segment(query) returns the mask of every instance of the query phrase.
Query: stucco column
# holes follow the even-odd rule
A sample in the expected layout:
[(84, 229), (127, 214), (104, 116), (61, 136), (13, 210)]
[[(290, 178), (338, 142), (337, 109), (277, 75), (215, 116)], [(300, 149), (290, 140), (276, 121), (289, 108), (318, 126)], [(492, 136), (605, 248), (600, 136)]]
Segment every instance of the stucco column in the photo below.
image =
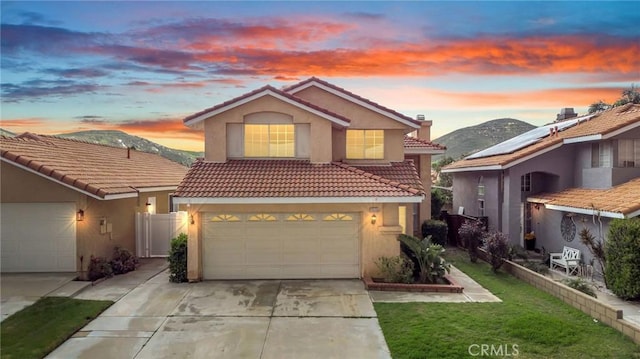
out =
[[(420, 223), (418, 224), (418, 228), (421, 228), (422, 223), (426, 220), (431, 218), (431, 154), (424, 154), (419, 156), (420, 165), (419, 163), (420, 173), (419, 173), (425, 192), (425, 199), (420, 203), (419, 218)], [(430, 129), (432, 125), (432, 120), (424, 120), (420, 123), (421, 127), (417, 134), (419, 139), (427, 141), (431, 141), (430, 136)]]
[[(190, 213), (188, 229), (188, 241), (187, 246), (188, 250), (187, 257), (187, 279), (191, 282), (196, 282), (202, 280), (201, 251), (202, 253), (200, 233), (199, 229), (201, 221), (200, 212)], [(193, 225), (191, 222), (191, 215), (193, 215)]]
[(419, 174), (425, 191), (425, 199), (420, 203), (419, 228), (425, 220), (431, 219), (431, 190), (432, 186), (431, 177), (431, 154), (424, 154), (420, 156), (420, 163), (419, 167), (421, 169)]

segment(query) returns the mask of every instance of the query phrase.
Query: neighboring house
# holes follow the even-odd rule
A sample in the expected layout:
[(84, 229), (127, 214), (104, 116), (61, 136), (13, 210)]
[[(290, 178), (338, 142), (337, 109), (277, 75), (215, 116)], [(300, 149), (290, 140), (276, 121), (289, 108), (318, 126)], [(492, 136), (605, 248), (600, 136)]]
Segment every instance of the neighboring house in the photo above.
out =
[(92, 255), (110, 258), (116, 245), (135, 252), (135, 229), (134, 221), (136, 212), (166, 213), (170, 210), (169, 197), (187, 172), (186, 167), (153, 154), (139, 152), (131, 149), (114, 147), (49, 136), (27, 133), (14, 137), (0, 137), (1, 211), (0, 224), (1, 228), (2, 272), (85, 272)]
[(454, 211), (463, 206), (465, 214), (476, 216), (488, 216), (489, 227), (506, 233), (513, 244), (524, 245), (524, 234), (533, 231), (537, 238), (536, 247), (543, 247), (549, 252), (560, 252), (565, 245), (580, 249), (587, 265), (592, 256), (586, 247), (581, 244), (578, 234), (582, 228), (588, 228), (597, 239), (605, 240), (609, 223), (612, 218), (630, 218), (640, 216), (640, 105), (629, 104), (593, 115), (559, 121), (539, 128), (465, 158), (446, 167), (443, 172), (453, 174), (453, 199)]
[[(416, 120), (384, 107), (317, 78), (311, 78), (283, 90), (266, 86), (185, 118), (185, 125), (205, 131), (205, 157), (194, 164), (175, 193), (175, 203), (190, 215), (188, 273), (189, 280), (257, 278), (357, 278), (375, 271), (374, 261), (380, 257), (399, 255), (398, 234), (405, 232), (412, 233), (417, 221), (429, 218), (429, 175), (431, 154), (444, 152), (444, 148), (429, 142), (430, 121)], [(421, 178), (415, 165), (428, 174)], [(418, 130), (417, 140), (406, 136)]]

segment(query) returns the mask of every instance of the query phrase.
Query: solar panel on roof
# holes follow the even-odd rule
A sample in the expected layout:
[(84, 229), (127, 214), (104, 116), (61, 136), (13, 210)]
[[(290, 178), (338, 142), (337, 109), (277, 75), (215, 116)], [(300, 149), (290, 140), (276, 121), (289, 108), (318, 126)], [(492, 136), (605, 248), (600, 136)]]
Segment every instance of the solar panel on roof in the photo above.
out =
[(557, 127), (559, 132), (560, 132), (574, 126), (579, 122), (586, 121), (595, 115), (590, 115), (554, 123), (553, 123), (536, 128), (503, 142), (495, 145), (466, 157), (465, 159), (472, 159), (492, 156), (512, 153), (518, 150), (533, 144), (539, 141), (550, 134), (550, 129)]

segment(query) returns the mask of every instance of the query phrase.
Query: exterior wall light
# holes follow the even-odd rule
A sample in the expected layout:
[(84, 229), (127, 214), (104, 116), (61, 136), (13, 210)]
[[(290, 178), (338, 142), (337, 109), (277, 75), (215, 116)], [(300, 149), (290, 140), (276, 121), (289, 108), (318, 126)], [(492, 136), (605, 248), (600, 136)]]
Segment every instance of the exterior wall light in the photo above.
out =
[(190, 223), (191, 225), (195, 224), (195, 222), (193, 214), (190, 214), (189, 217)]
[(84, 219), (84, 210), (81, 209), (77, 211), (76, 216), (76, 220), (79, 221), (83, 221)]
[(374, 225), (376, 224), (377, 218), (376, 214), (373, 214), (371, 217), (371, 224)]

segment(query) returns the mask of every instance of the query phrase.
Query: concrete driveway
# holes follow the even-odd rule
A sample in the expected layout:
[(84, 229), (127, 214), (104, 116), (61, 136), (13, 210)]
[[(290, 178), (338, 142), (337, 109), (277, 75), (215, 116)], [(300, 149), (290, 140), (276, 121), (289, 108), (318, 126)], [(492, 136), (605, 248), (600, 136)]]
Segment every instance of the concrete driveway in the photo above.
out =
[(168, 282), (168, 275), (166, 271), (134, 288), (97, 318), (48, 356), (50, 358), (285, 358), (391, 358), (370, 299), (360, 280), (211, 281), (191, 284), (174, 284)]

